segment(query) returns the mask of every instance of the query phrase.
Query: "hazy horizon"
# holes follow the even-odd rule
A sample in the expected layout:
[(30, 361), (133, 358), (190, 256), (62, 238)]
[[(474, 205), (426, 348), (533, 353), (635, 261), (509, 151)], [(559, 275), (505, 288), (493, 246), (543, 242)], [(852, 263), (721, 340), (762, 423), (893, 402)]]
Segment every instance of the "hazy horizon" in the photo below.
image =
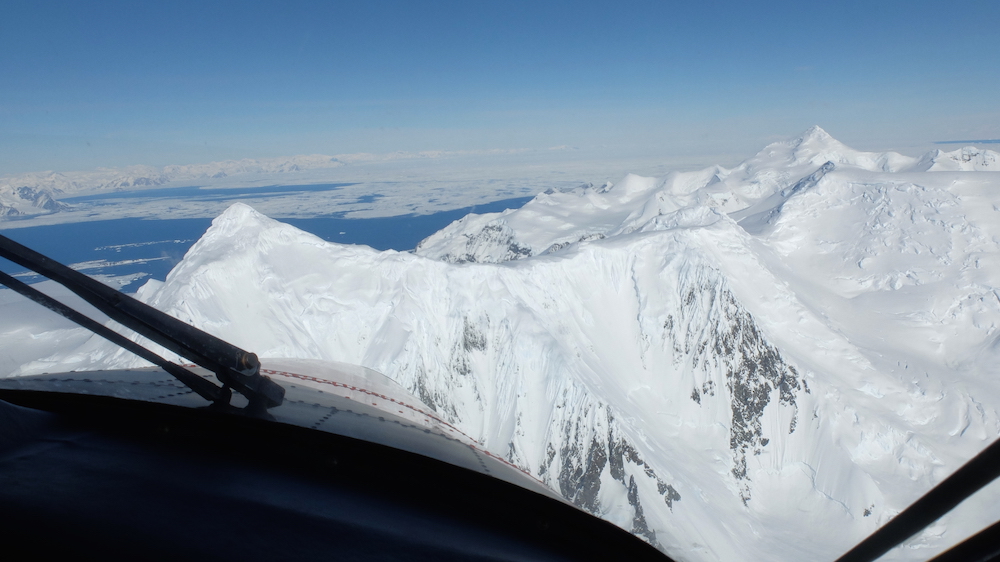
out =
[(566, 144), (610, 159), (629, 154), (704, 161), (746, 154), (817, 124), (848, 145), (863, 150), (893, 150), (913, 155), (944, 139), (1000, 138), (1000, 113), (983, 102), (1000, 90), (1000, 71), (989, 59), (1000, 9), (996, 2), (974, 1), (952, 11), (932, 2), (841, 3), (821, 6), (782, 1), (755, 6), (731, 1), (686, 5), (659, 2), (427, 3), (392, 1), (364, 3), (196, 3), (106, 2), (91, 4), (5, 1), (0, 25), (0, 71), (7, 81), (0, 94), (0, 176), (47, 170), (70, 171), (137, 165), (163, 166), (291, 155), (440, 150), (543, 149)]

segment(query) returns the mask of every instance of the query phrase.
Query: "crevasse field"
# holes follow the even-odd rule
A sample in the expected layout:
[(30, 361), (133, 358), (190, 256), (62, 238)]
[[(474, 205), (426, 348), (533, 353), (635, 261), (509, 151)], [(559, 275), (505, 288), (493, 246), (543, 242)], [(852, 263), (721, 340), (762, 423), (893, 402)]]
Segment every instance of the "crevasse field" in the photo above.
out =
[[(359, 364), (386, 374), (491, 451), (528, 471), (581, 507), (638, 534), (678, 560), (833, 560), (1000, 436), (1000, 154), (970, 147), (913, 158), (893, 153), (859, 153), (814, 127), (798, 138), (770, 145), (733, 169), (717, 167), (654, 178), (629, 175), (612, 185), (550, 189), (515, 211), (467, 216), (421, 242), (413, 253), (329, 243), (237, 203), (224, 211), (163, 282), (151, 280), (138, 291), (139, 299), (266, 358), (307, 358)], [(3, 355), (19, 358), (13, 376), (70, 370), (138, 366), (142, 361), (1, 291)], [(1000, 518), (1000, 487), (994, 484), (885, 558), (922, 561)]]

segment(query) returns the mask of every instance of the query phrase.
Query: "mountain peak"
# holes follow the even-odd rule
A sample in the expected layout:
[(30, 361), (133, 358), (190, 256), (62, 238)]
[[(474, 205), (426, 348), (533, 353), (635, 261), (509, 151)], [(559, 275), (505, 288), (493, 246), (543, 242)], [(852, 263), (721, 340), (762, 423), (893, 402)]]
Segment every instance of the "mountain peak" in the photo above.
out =
[(214, 220), (232, 220), (241, 221), (253, 217), (264, 217), (252, 207), (242, 202), (236, 202), (231, 205)]
[(817, 125), (814, 125), (804, 131), (801, 137), (802, 141), (811, 140), (836, 140), (823, 129)]
[(212, 234), (207, 238), (213, 238), (217, 236), (230, 237), (239, 232), (254, 233), (260, 232), (269, 226), (281, 224), (260, 213), (250, 206), (241, 202), (235, 202), (221, 214), (213, 220), (207, 234)]
[(772, 143), (743, 164), (751, 174), (761, 170), (769, 170), (777, 166), (795, 166), (818, 167), (828, 162), (873, 171), (883, 171), (888, 172), (897, 171), (911, 167), (917, 163), (917, 159), (909, 157), (893, 152), (877, 153), (855, 150), (836, 139), (819, 126), (811, 126), (800, 135), (789, 140)]
[(852, 164), (859, 153), (835, 139), (820, 127), (814, 125), (803, 132), (800, 136), (773, 143), (769, 145), (745, 163), (751, 174), (761, 170), (770, 170), (777, 166), (797, 166), (801, 165), (814, 166), (820, 166), (829, 161), (837, 163)]
[(791, 144), (797, 152), (804, 151), (814, 151), (818, 152), (831, 149), (840, 151), (845, 149), (851, 150), (842, 143), (834, 138), (821, 127), (814, 125), (808, 129), (799, 137), (793, 140)]

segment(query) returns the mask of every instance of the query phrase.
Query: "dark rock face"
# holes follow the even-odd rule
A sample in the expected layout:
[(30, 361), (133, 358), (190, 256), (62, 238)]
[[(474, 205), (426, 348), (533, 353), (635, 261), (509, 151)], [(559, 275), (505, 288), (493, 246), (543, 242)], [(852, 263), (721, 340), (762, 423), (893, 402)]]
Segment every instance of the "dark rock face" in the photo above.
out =
[(558, 480), (560, 491), (564, 496), (576, 505), (593, 513), (598, 513), (600, 505), (598, 495), (601, 486), (600, 477), (608, 462), (608, 450), (595, 436), (587, 446), (581, 447), (574, 443), (563, 447), (561, 454), (564, 462), (558, 475)]
[(575, 243), (585, 242), (587, 241), (604, 239), (607, 236), (602, 232), (595, 232), (580, 236), (575, 242), (571, 240), (561, 242), (557, 242), (553, 244), (542, 253), (547, 254), (553, 253), (573, 245)]
[(404, 371), (413, 370), (414, 376), (408, 390), (415, 395), (424, 403), (450, 423), (460, 423), (460, 410), (468, 405), (463, 406), (455, 397), (456, 390), (464, 388), (469, 391), (475, 400), (474, 405), (482, 412), (487, 406), (483, 398), (478, 379), (474, 376), (473, 367), (475, 357), (480, 357), (489, 352), (490, 346), (496, 347), (503, 344), (489, 340), (487, 335), (490, 331), (490, 318), (487, 314), (474, 319), (464, 316), (461, 328), (452, 333), (451, 337), (445, 340), (437, 339), (437, 343), (449, 350), (445, 364), (438, 364), (432, 359), (418, 356), (413, 358), (413, 363), (401, 366)]
[[(555, 406), (560, 416), (549, 429), (544, 457), (535, 473), (556, 488), (568, 501), (599, 516), (611, 506), (601, 505), (602, 486), (611, 479), (621, 484), (632, 510), (631, 531), (656, 545), (656, 535), (647, 522), (643, 503), (651, 501), (648, 492), (654, 489), (668, 509), (681, 499), (681, 495), (643, 457), (622, 430), (611, 407), (586, 393), (564, 387), (564, 391)], [(422, 401), (449, 420), (458, 418), (458, 411), (449, 390), (463, 387), (472, 391), (481, 407), (485, 407), (473, 373), (474, 358), (504, 346), (506, 341), (495, 332), (488, 314), (475, 317), (464, 317), (451, 342), (444, 344), (450, 349), (447, 372), (438, 374), (446, 379), (436, 381), (434, 390), (428, 386), (428, 372), (418, 373), (413, 391)], [(510, 462), (527, 469), (522, 460), (528, 456), (519, 450), (516, 441), (509, 441), (505, 456)], [(515, 420), (515, 435), (523, 435), (522, 420), (519, 412)]]
[(666, 345), (672, 346), (675, 353), (690, 360), (691, 364), (707, 380), (692, 390), (691, 399), (705, 407), (704, 398), (716, 396), (718, 383), (711, 377), (722, 375), (730, 399), (729, 408), (731, 412), (730, 446), (733, 456), (732, 476), (739, 482), (740, 496), (744, 503), (750, 501), (751, 489), (747, 466), (747, 456), (759, 454), (770, 441), (763, 435), (762, 420), (765, 409), (776, 397), (780, 404), (794, 409), (788, 433), (794, 432), (797, 421), (796, 392), (808, 390), (796, 369), (785, 362), (777, 348), (769, 343), (749, 312), (738, 302), (719, 273), (702, 267), (691, 267), (682, 276), (680, 297), (681, 306), (676, 315), (669, 315), (663, 326)]
[(487, 343), (485, 334), (478, 330), (475, 325), (471, 323), (467, 317), (464, 319), (463, 342), (463, 349), (468, 352), (474, 350), (485, 351)]
[(696, 387), (692, 390), (691, 399), (700, 405), (702, 396), (715, 396), (715, 382), (711, 380), (707, 380), (702, 384), (700, 388)]
[(415, 386), (410, 389), (421, 401), (450, 423), (458, 423), (459, 416), (454, 404), (448, 395), (440, 390), (429, 388), (427, 384), (428, 377), (424, 368), (421, 366), (417, 368), (418, 374), (415, 380)]
[[(27, 186), (14, 188), (14, 194), (19, 198), (27, 202), (33, 207), (46, 211), (55, 212), (69, 207), (69, 206), (56, 200), (48, 189), (40, 189)], [(12, 213), (2, 213), (5, 214), (23, 214), (18, 212)]]
[(455, 263), (498, 263), (532, 256), (533, 252), (531, 248), (516, 241), (513, 230), (503, 221), (496, 221), (488, 224), (481, 230), (474, 235), (464, 234), (466, 251), (460, 255), (448, 254), (442, 257), (443, 261)]
[(545, 459), (539, 470), (540, 477), (555, 471), (555, 480), (561, 494), (574, 504), (596, 515), (601, 515), (602, 506), (599, 499), (602, 483), (602, 476), (606, 473), (625, 488), (629, 504), (634, 511), (630, 531), (657, 546), (656, 532), (649, 528), (644, 514), (643, 499), (636, 479), (645, 478), (655, 483), (658, 492), (667, 506), (672, 508), (674, 502), (680, 501), (681, 497), (674, 487), (664, 481), (623, 434), (610, 408), (602, 403), (592, 403), (572, 409), (555, 436), (562, 444), (549, 442)]
[[(761, 424), (764, 408), (770, 403), (773, 391), (777, 391), (780, 404), (796, 408), (794, 391), (802, 389), (797, 371), (785, 363), (776, 349), (767, 343), (746, 311), (741, 311), (727, 333), (721, 334), (738, 352), (737, 360), (726, 376), (726, 383), (731, 396), (732, 423), (730, 441), (730, 447), (734, 455), (734, 466), (731, 473), (739, 480), (748, 481), (746, 459), (748, 454), (759, 454), (762, 448), (770, 441), (763, 436)], [(743, 484), (741, 488), (741, 497), (745, 504), (750, 498), (749, 486)], [(789, 432), (793, 432), (797, 416), (793, 415)]]
[[(653, 468), (645, 461), (641, 457), (634, 447), (615, 431), (616, 425), (613, 416), (609, 409), (608, 414), (609, 433), (608, 442), (611, 476), (620, 482), (626, 485), (625, 463), (629, 462), (642, 469), (645, 475), (656, 482), (658, 493), (662, 496), (667, 506), (672, 508), (673, 502), (681, 499), (680, 494), (671, 486), (659, 478)], [(632, 503), (635, 507), (639, 508), (638, 503)]]
[[(768, 340), (751, 313), (737, 300), (723, 273), (701, 258), (679, 254), (661, 271), (662, 293), (654, 299), (644, 299), (650, 288), (636, 285), (641, 353), (660, 366), (659, 376), (683, 377), (681, 400), (690, 397), (698, 406), (729, 417), (728, 444), (732, 461), (727, 470), (744, 505), (751, 501), (752, 485), (748, 459), (763, 452), (775, 435), (765, 434), (764, 414), (768, 408), (792, 408), (788, 432), (795, 432), (798, 392), (809, 392), (801, 375)], [(630, 513), (624, 505), (602, 505), (610, 500), (627, 500), (632, 515), (620, 523), (655, 546), (659, 527), (682, 497), (683, 482), (672, 481), (669, 465), (657, 464), (661, 455), (628, 437), (628, 418), (570, 378), (561, 380), (546, 424), (534, 419), (524, 426), (515, 396), (506, 396), (514, 405), (511, 437), (504, 436), (505, 459), (537, 475), (572, 503), (596, 515)], [(475, 371), (482, 366), (506, 365), (506, 376), (517, 376), (516, 358), (500, 359), (514, 341), (503, 321), (475, 311), (473, 306), (436, 345), (445, 352), (441, 361), (413, 359), (420, 365), (412, 391), (448, 420), (457, 420), (476, 406), (483, 412), (497, 407), (496, 389)], [(489, 243), (513, 244), (513, 238), (491, 237)], [(525, 427), (528, 432), (545, 431), (525, 440)], [(544, 449), (520, 449), (533, 442)], [(499, 225), (490, 232), (502, 232), (506, 225)]]
[[(472, 371), (470, 364), (471, 359), (470, 354), (477, 352), (485, 352), (487, 348), (487, 341), (485, 333), (466, 317), (463, 320), (463, 329), (453, 348), (451, 360), (451, 367), (455, 372), (464, 377), (470, 375)], [(485, 325), (482, 329), (488, 329), (489, 321), (488, 316), (483, 319)]]
[(816, 186), (824, 176), (835, 168), (835, 164), (831, 161), (827, 161), (814, 173), (801, 179), (792, 186), (781, 191), (782, 197), (789, 197), (795, 194), (809, 189)]
[(739, 225), (752, 234), (760, 234), (767, 225), (773, 225), (780, 215), (784, 206), (791, 197), (797, 194), (813, 188), (830, 172), (836, 168), (834, 162), (828, 161), (811, 174), (802, 178), (795, 183), (774, 194), (765, 200), (775, 205), (771, 208), (739, 219)]

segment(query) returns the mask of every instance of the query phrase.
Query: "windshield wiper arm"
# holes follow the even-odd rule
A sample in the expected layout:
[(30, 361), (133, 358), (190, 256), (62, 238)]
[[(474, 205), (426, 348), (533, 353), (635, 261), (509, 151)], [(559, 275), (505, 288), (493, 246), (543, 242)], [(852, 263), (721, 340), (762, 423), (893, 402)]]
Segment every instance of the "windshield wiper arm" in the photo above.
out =
[[(928, 526), (979, 490), (1000, 476), (1000, 440), (997, 440), (915, 502), (891, 519), (886, 524), (842, 556), (835, 562), (871, 562)], [(986, 530), (994, 533), (986, 539), (996, 541), (996, 526)]]
[(167, 360), (98, 322), (72, 308), (1, 271), (0, 272), (0, 283), (72, 321), (134, 354), (162, 368), (205, 399), (216, 403), (223, 396), (222, 389), (209, 381), (189, 371), (183, 367)]
[[(56, 261), (0, 235), (0, 256), (5, 258), (59, 283), (117, 322), (168, 349), (215, 373), (224, 386), (220, 389), (194, 374), (157, 356), (135, 344), (147, 353), (178, 368), (167, 367), (140, 354), (144, 358), (159, 365), (175, 376), (178, 369), (209, 384), (215, 389), (215, 393), (200, 383), (195, 383), (199, 388), (191, 387), (200, 395), (205, 396), (202, 392), (214, 394), (216, 398), (205, 398), (218, 402), (224, 399), (228, 404), (228, 388), (234, 389), (249, 400), (248, 410), (259, 414), (282, 403), (285, 389), (260, 373), (260, 363), (257, 356), (194, 327), (88, 277)], [(69, 308), (40, 293), (42, 300), (25, 295), (59, 313), (58, 308)], [(183, 374), (177, 378), (186, 385), (191, 378)], [(61, 306), (54, 308), (45, 303), (51, 300)], [(15, 284), (25, 285), (15, 280)], [(94, 332), (106, 337), (104, 333)]]

